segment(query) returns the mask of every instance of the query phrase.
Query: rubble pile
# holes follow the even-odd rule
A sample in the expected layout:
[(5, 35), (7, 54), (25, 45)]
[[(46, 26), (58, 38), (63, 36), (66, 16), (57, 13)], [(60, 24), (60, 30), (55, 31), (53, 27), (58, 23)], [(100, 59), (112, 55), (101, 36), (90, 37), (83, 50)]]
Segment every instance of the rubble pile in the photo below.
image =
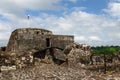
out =
[(15, 65), (19, 68), (27, 67), (33, 65), (34, 61), (34, 59), (32, 53), (33, 52), (21, 52), (22, 54), (21, 55), (17, 55), (16, 59), (15, 60)]
[[(70, 66), (72, 66), (77, 65), (86, 67), (88, 66), (92, 67), (90, 66), (96, 66), (97, 69), (97, 67), (102, 65), (104, 68), (104, 55), (100, 54), (102, 55), (93, 55), (91, 51), (92, 51), (90, 46), (89, 46), (85, 44), (71, 43), (73, 44), (69, 44), (71, 45), (66, 46), (64, 50), (60, 50), (62, 49), (52, 47), (44, 49), (45, 50), (36, 50), (34, 49), (26, 51), (12, 52), (6, 52), (2, 51), (0, 54), (0, 65), (3, 66), (16, 66), (16, 68), (21, 68), (31, 66), (37, 64), (39, 64), (35, 61), (43, 62), (49, 64), (56, 64), (60, 65), (64, 64)], [(119, 53), (117, 53), (115, 58), (114, 59), (113, 55), (106, 55), (106, 62), (111, 63), (113, 62), (114, 65), (112, 68), (114, 68), (115, 65), (117, 67), (119, 67), (120, 66), (119, 61), (120, 61), (119, 58)], [(111, 67), (111, 65), (109, 66)], [(120, 70), (119, 68), (118, 70)]]
[(48, 48), (41, 51), (33, 49), (32, 50), (24, 51), (12, 52), (8, 52), (2, 51), (0, 54), (0, 63), (1, 67), (4, 66), (16, 66), (16, 68), (21, 68), (30, 66), (35, 64), (35, 61), (39, 60), (41, 62), (48, 63), (52, 63), (60, 65), (64, 63), (65, 63), (72, 66), (78, 63), (87, 64), (91, 63), (90, 62), (90, 54), (91, 56), (90, 50), (91, 50), (89, 46), (80, 44), (72, 43), (74, 44), (71, 44), (67, 46), (66, 47), (64, 50), (62, 50), (58, 48)]
[[(103, 74), (103, 72), (99, 72), (100, 67), (102, 69), (104, 68), (103, 63), (104, 63), (103, 58), (104, 60), (103, 55), (94, 55), (91, 53), (91, 49), (89, 45), (73, 43), (67, 46), (66, 46), (64, 50), (57, 48), (52, 47), (44, 49), (45, 50), (38, 50), (34, 49), (26, 51), (13, 52), (9, 52), (1, 51), (0, 54), (0, 66), (1, 71), (0, 76), (0, 80), (82, 80), (80, 79), (87, 80), (98, 80), (111, 79), (118, 80), (120, 79), (119, 66), (118, 67), (118, 72), (114, 73), (114, 71), (112, 71), (108, 70), (108, 74)], [(109, 60), (111, 56), (107, 55), (108, 57)], [(117, 58), (118, 60), (118, 54), (116, 54)], [(96, 71), (92, 70), (95, 69), (96, 69)], [(117, 60), (116, 62), (118, 63)], [(113, 64), (112, 66), (114, 66)], [(110, 75), (112, 76), (109, 76)]]
[(90, 61), (91, 53), (91, 51), (90, 46), (81, 44), (77, 44), (75, 43), (70, 45), (69, 45), (64, 49), (64, 53), (67, 54), (68, 63), (69, 65), (73, 65), (79, 63), (85, 64), (86, 65), (90, 64), (91, 59)]
[(96, 72), (97, 71), (92, 71), (83, 69), (77, 66), (75, 67), (70, 68), (72, 67), (57, 66), (59, 65), (50, 64), (40, 63), (39, 65), (32, 67), (19, 69), (14, 71), (1, 72), (0, 75), (0, 80), (119, 80), (120, 78), (120, 72), (114, 73), (108, 72), (110, 73), (105, 74)]
[[(0, 59), (1, 71), (7, 70), (7, 69), (10, 70), (11, 69), (12, 71), (12, 68), (9, 67), (15, 66), (16, 68), (20, 68), (27, 67), (33, 64), (34, 60), (33, 62), (34, 59), (32, 55), (32, 52), (28, 52), (30, 51), (26, 52), (18, 52), (21, 54), (10, 52), (4, 52), (0, 53)], [(6, 69), (4, 69), (5, 67)]]

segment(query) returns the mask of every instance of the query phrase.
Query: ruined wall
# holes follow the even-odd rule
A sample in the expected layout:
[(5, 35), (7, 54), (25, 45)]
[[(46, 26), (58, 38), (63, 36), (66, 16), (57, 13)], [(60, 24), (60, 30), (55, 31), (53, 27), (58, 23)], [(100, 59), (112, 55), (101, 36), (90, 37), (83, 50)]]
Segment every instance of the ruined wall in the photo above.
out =
[(9, 42), (7, 46), (6, 51), (10, 51), (14, 52), (25, 51), (33, 49), (41, 50), (45, 49), (49, 47), (57, 47), (62, 49), (66, 48), (64, 47), (69, 44), (74, 42), (74, 38), (73, 36), (61, 35), (53, 35), (52, 32), (44, 29), (34, 28), (25, 28), (21, 29), (18, 29), (12, 32)]
[(74, 43), (74, 36), (62, 35), (56, 35), (52, 36), (51, 46), (54, 47), (58, 47), (62, 49), (63, 49), (68, 45), (72, 43)]
[(46, 40), (45, 42), (46, 39), (45, 38), (52, 35), (52, 33), (53, 32), (42, 29), (32, 28), (26, 28), (24, 29), (18, 29), (12, 32), (9, 42), (7, 46), (7, 50), (5, 51), (13, 51), (11, 52), (21, 51), (33, 49), (41, 49), (46, 47)]

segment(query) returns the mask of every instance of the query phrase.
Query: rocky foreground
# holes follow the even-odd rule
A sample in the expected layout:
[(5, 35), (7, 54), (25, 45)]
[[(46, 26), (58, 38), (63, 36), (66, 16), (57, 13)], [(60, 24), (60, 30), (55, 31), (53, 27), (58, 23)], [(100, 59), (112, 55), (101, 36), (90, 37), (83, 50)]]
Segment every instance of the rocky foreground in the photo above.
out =
[(96, 71), (92, 71), (83, 69), (77, 66), (77, 65), (73, 67), (66, 66), (64, 65), (65, 66), (61, 65), (61, 66), (54, 64), (38, 63), (40, 64), (38, 64), (34, 66), (29, 67), (15, 70), (16, 71), (9, 71), (1, 72), (0, 75), (0, 80), (120, 80), (120, 72), (109, 72), (106, 74), (100, 72), (100, 73)]
[[(0, 76), (0, 80), (120, 80), (120, 59), (119, 57), (115, 58), (112, 63), (108, 63), (107, 61), (107, 70), (106, 74), (103, 73), (104, 63), (105, 62), (102, 62), (104, 58), (103, 58), (99, 56), (95, 57), (97, 56), (90, 57), (92, 56), (90, 47), (86, 45), (83, 45), (74, 44), (67, 46), (63, 51), (55, 48), (51, 48), (46, 50), (47, 51), (38, 52), (40, 51), (35, 52), (34, 50), (32, 51), (25, 51), (17, 53), (9, 53), (11, 52), (5, 53), (6, 52), (0, 54), (0, 71), (1, 69)], [(44, 54), (44, 58), (43, 56)], [(108, 65), (109, 64), (111, 65)]]

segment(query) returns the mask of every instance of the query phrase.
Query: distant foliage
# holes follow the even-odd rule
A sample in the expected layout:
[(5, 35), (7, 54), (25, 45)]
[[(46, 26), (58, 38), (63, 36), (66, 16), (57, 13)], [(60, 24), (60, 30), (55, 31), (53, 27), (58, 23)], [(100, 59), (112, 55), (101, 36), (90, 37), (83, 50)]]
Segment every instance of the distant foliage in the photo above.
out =
[(96, 47), (92, 47), (93, 53), (94, 54), (113, 54), (119, 51), (120, 50), (120, 46), (100, 46)]

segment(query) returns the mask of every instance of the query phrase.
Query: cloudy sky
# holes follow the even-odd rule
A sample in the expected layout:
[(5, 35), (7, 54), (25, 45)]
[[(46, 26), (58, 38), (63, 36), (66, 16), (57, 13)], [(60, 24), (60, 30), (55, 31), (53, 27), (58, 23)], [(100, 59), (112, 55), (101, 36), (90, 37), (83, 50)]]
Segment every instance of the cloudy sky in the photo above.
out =
[[(11, 32), (17, 28), (31, 27), (33, 28), (37, 27), (38, 28), (43, 28), (51, 30), (55, 34), (59, 34), (74, 35), (75, 37), (75, 41), (79, 43), (86, 43), (90, 45), (120, 45), (120, 0), (0, 0), (0, 46), (6, 45), (9, 39)], [(27, 16), (28, 15), (30, 15), (30, 19), (28, 21)]]

